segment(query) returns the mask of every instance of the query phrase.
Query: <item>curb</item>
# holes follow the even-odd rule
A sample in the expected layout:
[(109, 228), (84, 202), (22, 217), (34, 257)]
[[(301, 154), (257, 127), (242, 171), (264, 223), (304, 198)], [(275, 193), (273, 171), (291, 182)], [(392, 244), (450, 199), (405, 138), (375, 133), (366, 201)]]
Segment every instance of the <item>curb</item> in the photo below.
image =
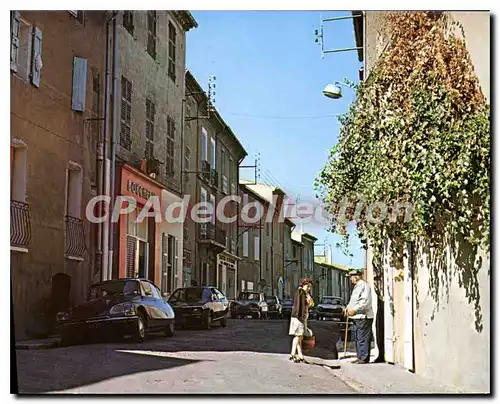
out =
[(15, 347), (15, 349), (22, 350), (34, 350), (49, 349), (59, 347), (61, 343), (60, 342), (59, 340), (54, 339), (54, 340), (42, 342), (16, 342)]

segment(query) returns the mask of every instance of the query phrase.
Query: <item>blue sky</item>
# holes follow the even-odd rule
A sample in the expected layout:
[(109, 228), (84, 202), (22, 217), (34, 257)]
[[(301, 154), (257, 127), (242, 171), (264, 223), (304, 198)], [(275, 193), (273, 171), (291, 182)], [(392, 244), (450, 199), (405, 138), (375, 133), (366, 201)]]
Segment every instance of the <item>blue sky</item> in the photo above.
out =
[[(279, 185), (290, 195), (299, 196), (300, 200), (315, 200), (313, 181), (326, 162), (330, 148), (336, 143), (339, 129), (338, 119), (329, 116), (346, 112), (354, 94), (346, 88), (341, 100), (332, 100), (323, 96), (321, 91), (327, 83), (347, 78), (357, 83), (360, 64), (354, 51), (325, 55), (322, 60), (319, 45), (315, 43), (314, 31), (320, 26), (320, 19), (350, 14), (351, 12), (285, 11), (192, 11), (200, 26), (187, 34), (187, 66), (206, 91), (209, 75), (216, 75), (216, 108), (249, 153), (242, 165), (253, 165), (255, 153), (260, 153), (260, 181)], [(339, 237), (328, 232), (323, 225), (305, 224), (303, 230), (314, 234), (318, 239), (317, 244), (323, 244), (325, 240), (332, 246), (333, 261), (345, 265), (364, 266), (364, 254), (358, 242), (353, 243), (351, 260), (334, 247)], [(355, 47), (352, 19), (326, 23), (324, 27), (324, 49)], [(241, 169), (241, 178), (253, 179), (253, 170)], [(316, 254), (322, 253), (324, 247), (317, 247)]]

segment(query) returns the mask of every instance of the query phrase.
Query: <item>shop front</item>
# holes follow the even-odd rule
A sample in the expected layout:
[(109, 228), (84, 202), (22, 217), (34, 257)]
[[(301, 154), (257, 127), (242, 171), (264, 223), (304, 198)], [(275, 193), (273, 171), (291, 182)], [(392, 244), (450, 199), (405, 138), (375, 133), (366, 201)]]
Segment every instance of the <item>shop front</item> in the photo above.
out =
[(227, 253), (220, 253), (217, 257), (217, 287), (224, 295), (230, 299), (235, 299), (237, 296), (237, 274), (238, 262), (239, 258)]
[[(135, 198), (137, 208), (129, 213), (120, 215), (119, 224), (119, 277), (135, 277), (146, 278), (156, 283), (159, 279), (160, 257), (156, 250), (160, 236), (159, 228), (161, 223), (156, 223), (154, 216), (150, 217), (138, 218), (149, 198), (154, 196), (161, 198), (163, 186), (131, 166), (124, 165), (121, 170), (120, 195)], [(128, 207), (124, 201), (122, 208)]]

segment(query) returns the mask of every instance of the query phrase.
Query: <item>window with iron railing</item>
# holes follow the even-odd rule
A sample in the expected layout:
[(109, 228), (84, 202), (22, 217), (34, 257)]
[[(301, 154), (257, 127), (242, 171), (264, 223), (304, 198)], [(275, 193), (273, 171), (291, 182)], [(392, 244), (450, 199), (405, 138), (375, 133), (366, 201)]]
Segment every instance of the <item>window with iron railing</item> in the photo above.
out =
[(145, 152), (145, 156), (147, 160), (153, 159), (154, 155), (154, 127), (155, 109), (155, 105), (152, 100), (146, 97), (146, 139)]
[(126, 30), (132, 35), (134, 34), (134, 28), (133, 15), (133, 11), (127, 10), (123, 12), (123, 25)]
[(131, 111), (132, 83), (123, 76), (122, 75), (121, 84), (121, 110), (120, 133), (120, 145), (126, 149), (131, 151), (131, 146), (132, 142), (131, 137)]
[(175, 83), (176, 79), (176, 37), (177, 35), (175, 27), (170, 21), (168, 25), (169, 39), (169, 50), (168, 71), (168, 75)]
[(167, 139), (166, 162), (166, 174), (170, 177), (174, 175), (175, 141), (175, 121), (171, 117), (167, 117)]
[(148, 31), (147, 42), (147, 51), (154, 60), (156, 57), (156, 26), (157, 20), (156, 11), (150, 9), (147, 13), (147, 27)]

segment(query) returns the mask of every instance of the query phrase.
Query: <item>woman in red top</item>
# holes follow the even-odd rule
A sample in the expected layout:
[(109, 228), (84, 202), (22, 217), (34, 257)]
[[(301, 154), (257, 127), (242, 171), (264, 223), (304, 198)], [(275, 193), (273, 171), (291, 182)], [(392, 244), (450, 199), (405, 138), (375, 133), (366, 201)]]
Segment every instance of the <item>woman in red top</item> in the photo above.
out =
[(298, 290), (295, 295), (291, 314), (291, 318), (289, 331), (289, 335), (294, 336), (292, 343), (292, 347), (290, 357), (294, 362), (300, 362), (305, 361), (302, 352), (302, 341), (307, 325), (307, 321), (309, 309), (314, 303), (310, 295), (311, 286), (311, 282), (307, 277), (301, 280)]

